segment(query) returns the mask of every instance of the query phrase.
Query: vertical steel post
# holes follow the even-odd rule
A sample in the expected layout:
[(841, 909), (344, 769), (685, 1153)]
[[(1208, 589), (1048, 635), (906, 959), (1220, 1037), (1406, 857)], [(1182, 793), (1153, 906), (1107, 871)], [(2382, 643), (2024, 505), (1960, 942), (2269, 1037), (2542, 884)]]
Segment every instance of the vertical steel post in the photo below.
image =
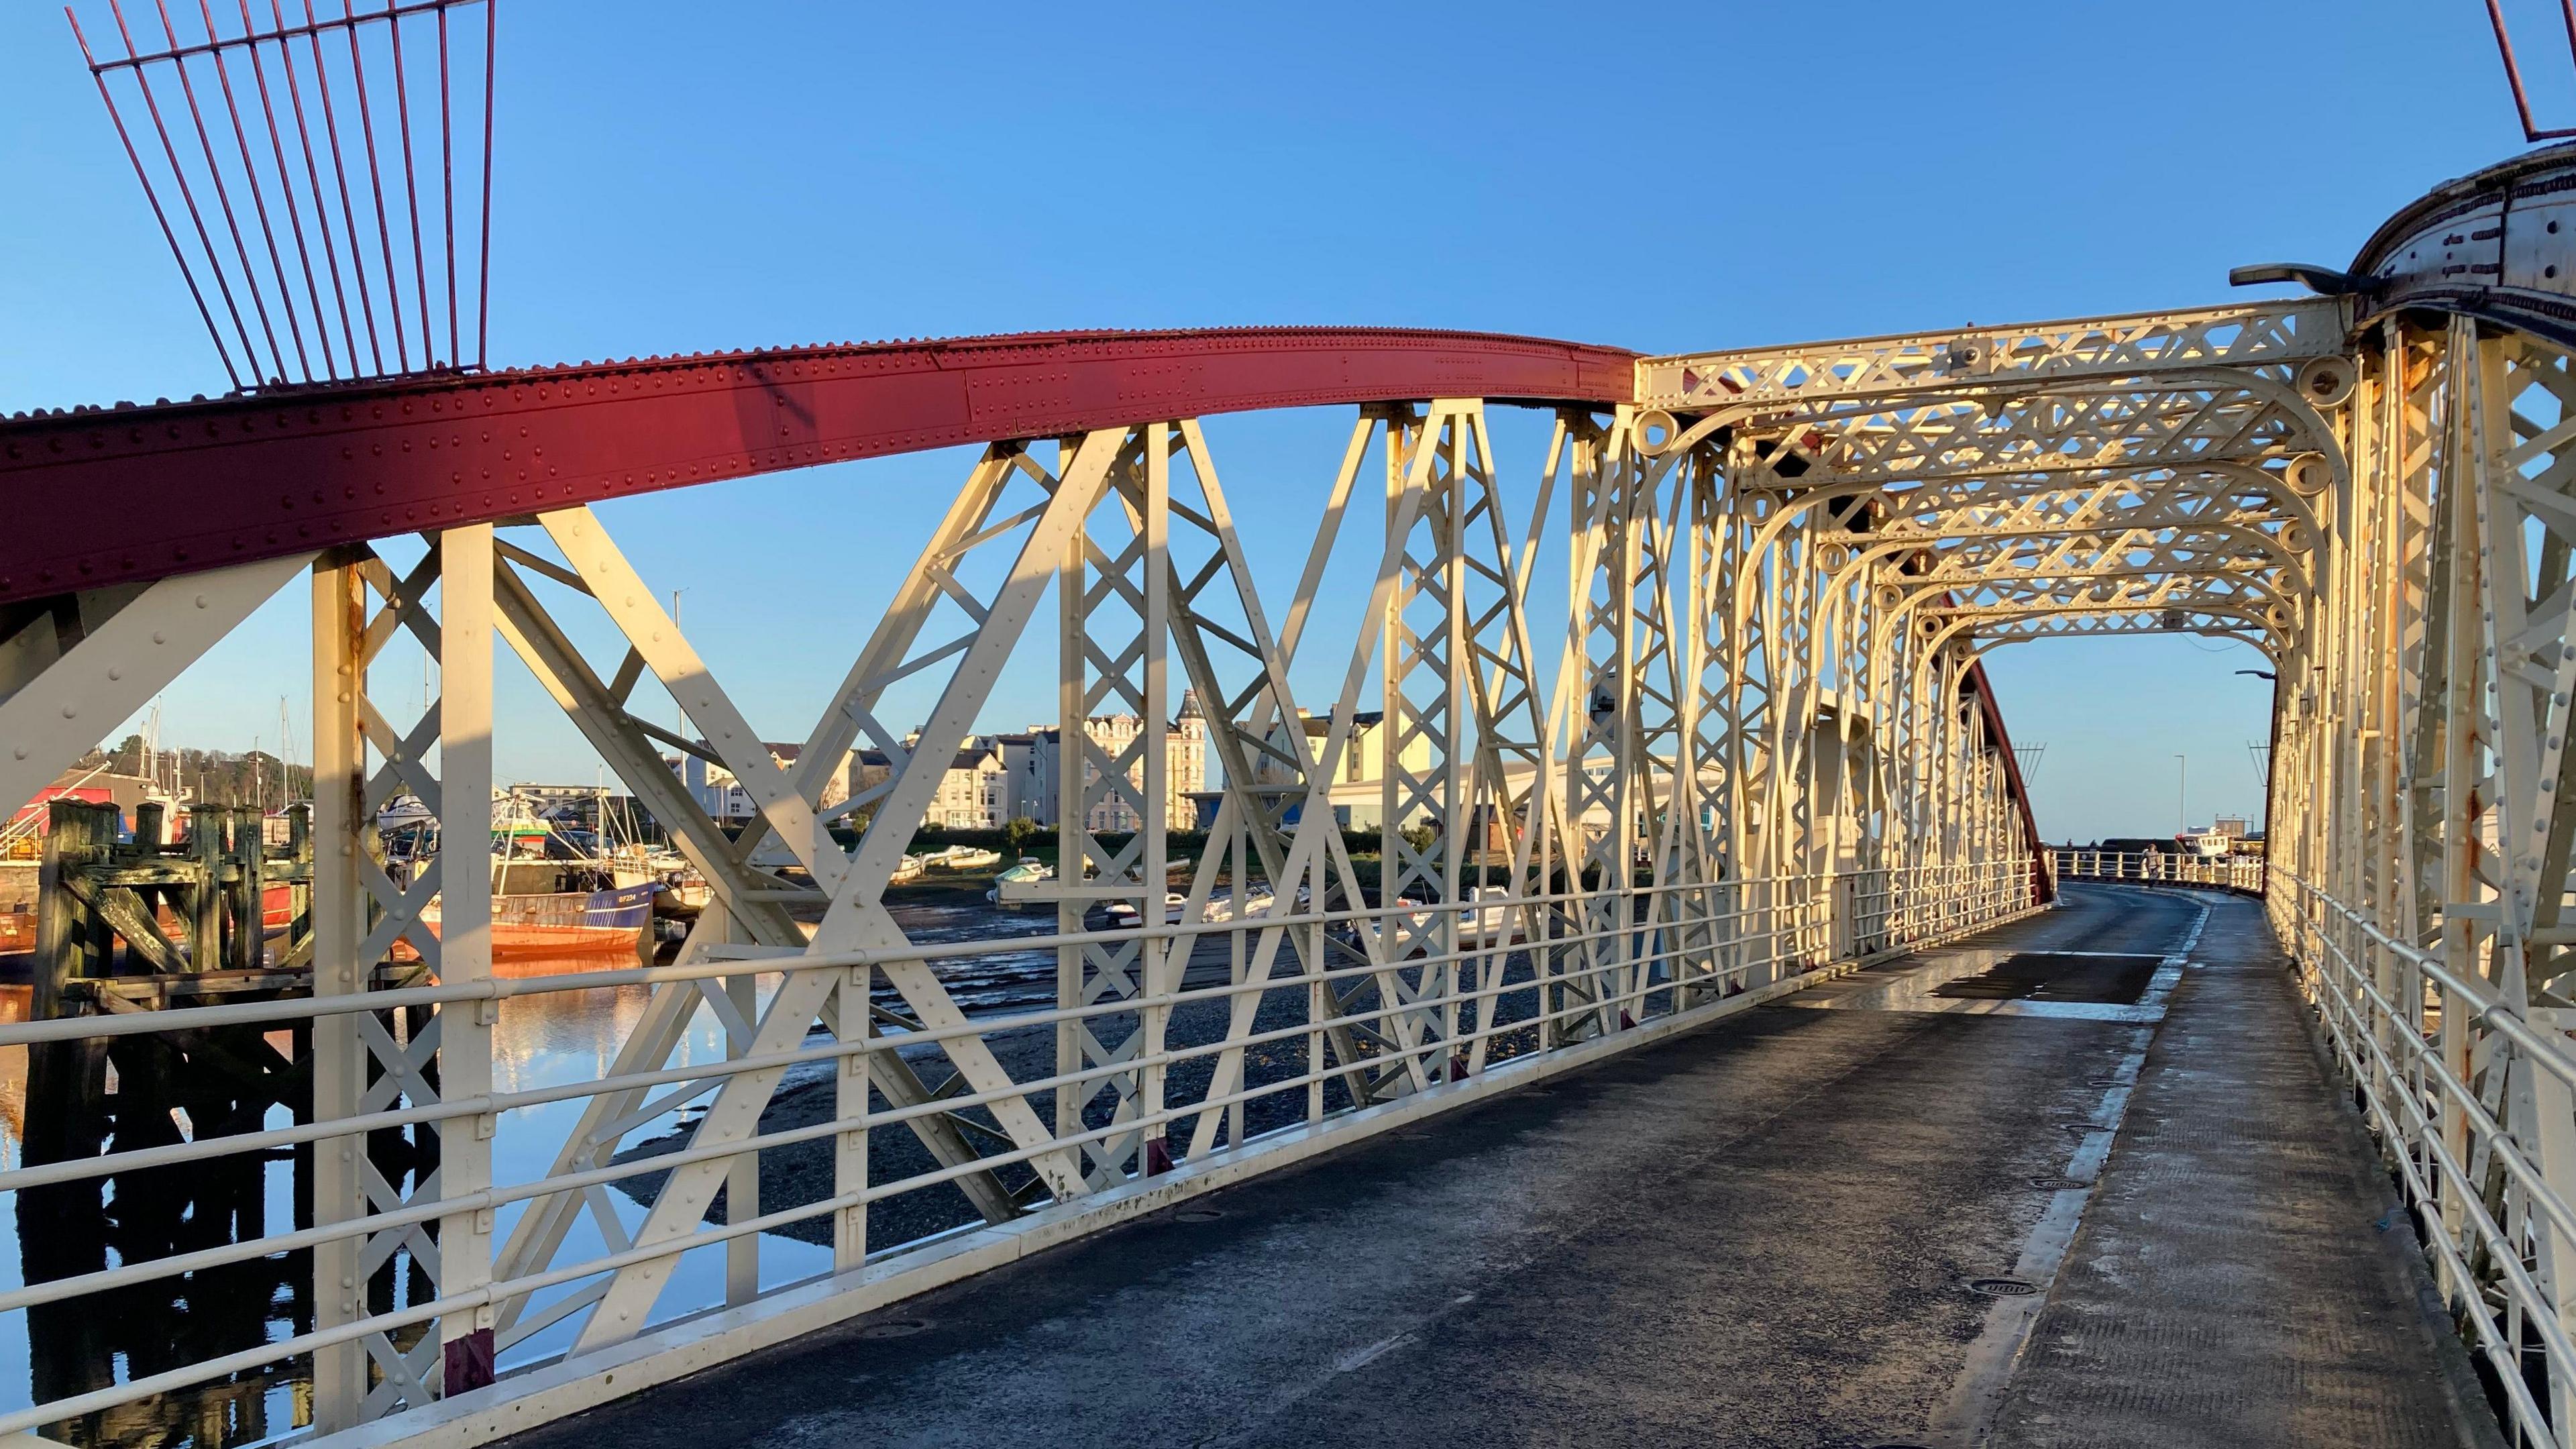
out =
[[(492, 884), (489, 854), (492, 828), (493, 528), (487, 524), (444, 531), (440, 536), (439, 712), (442, 857), (439, 985), (480, 986), (491, 981)], [(452, 1003), (438, 1012), (438, 1095), (447, 1102), (488, 1097), (492, 1086), (492, 1028), (499, 1014), (497, 1000)], [(442, 1297), (472, 1294), (491, 1282), (493, 1213), (488, 1207), (447, 1213), (439, 1220), (437, 1284)], [(497, 1121), (489, 1112), (439, 1122), (439, 1192), (446, 1200), (470, 1197), (492, 1186), (491, 1148)], [(439, 1325), (444, 1357), (440, 1393), (452, 1394), (488, 1385), (494, 1376), (494, 1314), (488, 1304), (447, 1314)]]
[[(367, 684), (360, 653), (367, 613), (363, 580), (350, 555), (335, 552), (313, 567), (311, 580), (314, 837), (312, 893), (313, 991), (317, 997), (350, 995), (367, 989), (371, 970), (358, 954), (369, 924), (369, 895), (359, 866), (372, 841), (360, 703)], [(317, 1123), (355, 1116), (365, 1087), (366, 1051), (354, 1016), (335, 1014), (316, 1017), (312, 1029), (312, 1116)], [(319, 1139), (312, 1148), (313, 1220), (317, 1228), (354, 1220), (366, 1211), (358, 1160), (365, 1138), (353, 1135)], [(314, 1424), (321, 1433), (357, 1425), (367, 1386), (367, 1355), (362, 1343), (347, 1342), (317, 1351), (314, 1357)], [(344, 1236), (316, 1246), (312, 1263), (315, 1325), (325, 1331), (366, 1317), (358, 1269), (363, 1239)]]
[(834, 1138), (834, 1196), (844, 1204), (834, 1215), (834, 1271), (847, 1274), (863, 1268), (868, 1250), (867, 1205), (851, 1201), (868, 1188), (870, 1135), (866, 1120), (871, 1111), (869, 1054), (874, 1050), (877, 1036), (871, 1014), (874, 968), (864, 965), (849, 967), (838, 991), (838, 1036), (844, 1044), (857, 1037), (868, 1052), (843, 1054), (836, 1062), (835, 1120), (860, 1125), (845, 1128)]

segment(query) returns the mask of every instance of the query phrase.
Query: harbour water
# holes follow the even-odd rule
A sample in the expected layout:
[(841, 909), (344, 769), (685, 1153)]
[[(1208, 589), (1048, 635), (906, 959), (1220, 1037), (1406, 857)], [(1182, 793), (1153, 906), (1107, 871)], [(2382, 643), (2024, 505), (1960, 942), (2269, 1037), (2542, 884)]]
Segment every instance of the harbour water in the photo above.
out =
[[(287, 1253), (0, 1315), (0, 1407), (20, 1408), (310, 1331), (309, 1254)], [(17, 1250), (0, 1253), (0, 1291), (287, 1230), (310, 1219), (299, 1211), (299, 1153), (281, 1148), (260, 1159), (204, 1163), (0, 1196), (0, 1226)], [(44, 1428), (43, 1437), (69, 1444), (139, 1449), (252, 1445), (288, 1435), (311, 1422), (309, 1384), (301, 1360)], [(513, 998), (503, 1003), (494, 1036), (494, 1089), (509, 1093), (603, 1076), (647, 1002), (650, 987), (624, 985)], [(976, 1016), (1042, 1006), (1055, 997), (1054, 950), (1006, 947), (938, 967), (958, 1003)], [(492, 1144), (495, 1182), (506, 1185), (546, 1177), (585, 1103), (578, 1098), (504, 1113)], [(1028, 936), (1053, 930), (1053, 915), (1004, 913), (959, 893), (896, 905), (895, 916), (917, 943)], [(22, 1166), (26, 1108), (26, 1049), (0, 1048), (0, 1166)], [(684, 1255), (659, 1308), (664, 1315), (723, 1301), (724, 1259), (713, 1247)], [(763, 1287), (795, 1281), (829, 1269), (828, 1249), (787, 1236), (762, 1235)], [(555, 975), (632, 968), (632, 951), (507, 961), (504, 975)], [(724, 1028), (702, 1010), (671, 1065), (722, 1060)], [(501, 1358), (505, 1368), (554, 1355), (566, 1346), (571, 1326), (561, 1324), (513, 1345)], [(604, 1192), (591, 1202), (632, 1231), (646, 1208), (628, 1193)], [(425, 1298), (425, 1282), (390, 1283), (390, 1268), (375, 1286), (379, 1306)], [(596, 1221), (584, 1214), (565, 1250), (575, 1258), (603, 1250)], [(31, 988), (0, 983), (0, 1020), (24, 1020)], [(293, 1119), (285, 1107), (271, 1107), (265, 1125), (283, 1128)], [(495, 1241), (505, 1238), (522, 1205), (500, 1214)], [(763, 1007), (780, 978), (762, 976), (758, 988)]]

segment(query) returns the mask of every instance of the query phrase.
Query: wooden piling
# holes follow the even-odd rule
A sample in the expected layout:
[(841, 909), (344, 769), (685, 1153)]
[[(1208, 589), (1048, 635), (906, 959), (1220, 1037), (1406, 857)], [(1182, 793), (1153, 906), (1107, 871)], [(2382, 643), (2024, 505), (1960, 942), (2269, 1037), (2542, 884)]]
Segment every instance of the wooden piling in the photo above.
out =
[(263, 964), (264, 924), (262, 895), (265, 858), (261, 816), (256, 809), (237, 808), (229, 811), (229, 837), (223, 884), (234, 926), (230, 939), (227, 965), (234, 970), (256, 970)]
[(146, 801), (136, 805), (132, 835), (133, 843), (138, 847), (157, 849), (167, 844), (167, 824), (164, 804), (158, 801)]
[[(66, 873), (81, 870), (102, 855), (115, 830), (97, 807), (79, 800), (56, 799), (48, 804), (48, 828), (41, 859), (31, 1018), (43, 1020), (65, 1015), (68, 984), (106, 971), (103, 953), (94, 953), (93, 919), (65, 885)], [(107, 1136), (105, 1040), (96, 1038), (33, 1044), (29, 1049), (25, 1152), (29, 1164), (96, 1155)]]
[(222, 897), (219, 885), (223, 853), (222, 809), (201, 805), (192, 810), (187, 844), (189, 855), (203, 874), (190, 893), (190, 936), (193, 970), (200, 971), (223, 969)]

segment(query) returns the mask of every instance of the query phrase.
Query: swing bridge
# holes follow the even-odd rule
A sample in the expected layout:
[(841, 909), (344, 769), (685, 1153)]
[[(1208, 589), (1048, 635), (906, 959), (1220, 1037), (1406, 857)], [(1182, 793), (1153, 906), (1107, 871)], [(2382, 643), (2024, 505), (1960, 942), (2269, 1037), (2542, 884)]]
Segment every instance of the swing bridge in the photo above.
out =
[[(2284, 1001), (2260, 1046), (2315, 1035), (2330, 1066), (2298, 1086), (2362, 1165), (2353, 1200), (2393, 1190), (2389, 1281), (2438, 1328), (2389, 1379), (2466, 1383), (2509, 1442), (2566, 1445), (2576, 1421), (2576, 147), (2547, 147), (2449, 184), (2394, 216), (2345, 269), (2257, 266), (2239, 274), (2280, 294), (2177, 311), (1649, 357), (1608, 346), (1466, 332), (1344, 327), (1048, 333), (494, 368), (462, 345), (452, 176), (443, 338), (434, 246), (370, 275), (312, 171), (313, 250), (346, 243), (335, 318), (310, 257), (199, 254), (174, 199), (162, 220), (238, 389), (221, 397), (0, 418), (0, 796), (29, 800), (261, 608), (310, 613), (313, 795), (306, 960), (293, 988), (162, 936), (146, 908), (38, 951), (26, 1153), (0, 1175), (26, 1235), (159, 1182), (293, 1179), (291, 1226), (49, 1258), (0, 1294), (38, 1343), (94, 1331), (118, 1306), (254, 1292), (247, 1328), (80, 1373), (40, 1375), (0, 1430), (106, 1442), (150, 1407), (245, 1384), (330, 1444), (479, 1444), (695, 1375), (717, 1390), (786, 1352), (872, 1352), (937, 1372), (938, 1313), (1007, 1333), (984, 1282), (1105, 1273), (1252, 1204), (1357, 1192), (1353, 1162), (1434, 1200), (1462, 1187), (1424, 1159), (1609, 1080), (1640, 1102), (1697, 1100), (1638, 1063), (1692, 1075), (1861, 1016), (1927, 962), (1984, 963), (2018, 942), (2062, 968), (2117, 956), (2046, 934), (2077, 918), (2145, 964), (2118, 1001), (1939, 1004), (1937, 1030), (2096, 1033), (2031, 1069), (2109, 1085), (2112, 1120), (2056, 1185), (1995, 1199), (1996, 1220), (2060, 1224), (2037, 1291), (1976, 1317), (1972, 1355), (1886, 1432), (1963, 1443), (2013, 1421), (2016, 1364), (2038, 1372), (2091, 1240), (2119, 1229), (2119, 1110), (2196, 1040), (2165, 1013)], [(2266, 863), (2217, 869), (2051, 850), (1981, 662), (2025, 640), (2180, 633), (2260, 650), (2276, 677)], [(918, 456), (954, 493), (928, 536), (867, 538), (865, 562), (902, 570), (881, 615), (801, 607), (767, 657), (839, 682), (783, 764), (608, 523), (642, 495), (726, 483), (734, 542), (752, 560), (820, 529), (764, 503), (760, 478), (857, 460)], [(712, 891), (674, 960), (532, 974), (495, 969), (489, 880), (496, 668), (523, 669)], [(1054, 670), (1068, 764), (1057, 783), (1052, 929), (1012, 940), (1054, 962), (1050, 1000), (996, 1010), (961, 998), (958, 969), (994, 941), (916, 939), (889, 888), (1005, 673)], [(590, 992), (632, 1002), (596, 1072), (532, 1080), (495, 1049), (505, 1024)], [(97, 59), (102, 89), (230, 54), (226, 100), (361, 23), (318, 22), (162, 54)], [(1216, 800), (1203, 840), (1174, 828), (1166, 759), (1153, 728), (1103, 744), (1084, 723), (1203, 710)], [(1319, 522), (1286, 551), (1246, 532), (1220, 476), (1257, 445)], [(398, 796), (479, 845), (461, 868), (392, 868), (374, 826)], [(1233, 443), (1238, 415), (1334, 409), (1336, 446)], [(1355, 1377), (1401, 1372), (1434, 1329), (1341, 1328)], [(672, 757), (728, 772), (757, 807), (747, 825), (713, 818)], [(1336, 781), (1379, 781), (1373, 860), (1329, 798)], [(238, 1400), (188, 1432), (217, 1443), (285, 1431)], [(2360, 1262), (2387, 1248), (2330, 1212), (2300, 1230)], [(145, 1010), (93, 977), (204, 977)], [(1603, 1271), (1603, 1315), (1639, 1310), (1653, 1283)], [(885, 776), (830, 799), (836, 762), (872, 750)], [(1327, 1319), (1340, 1289), (1249, 1281)], [(1506, 1183), (1531, 1159), (1490, 1147), (1479, 1172)], [(381, 25), (436, 19), (444, 87), (449, 0)], [(1568, 580), (1561, 613), (1533, 607), (1534, 578)], [(1261, 881), (1268, 914), (1235, 913), (1230, 894)]]

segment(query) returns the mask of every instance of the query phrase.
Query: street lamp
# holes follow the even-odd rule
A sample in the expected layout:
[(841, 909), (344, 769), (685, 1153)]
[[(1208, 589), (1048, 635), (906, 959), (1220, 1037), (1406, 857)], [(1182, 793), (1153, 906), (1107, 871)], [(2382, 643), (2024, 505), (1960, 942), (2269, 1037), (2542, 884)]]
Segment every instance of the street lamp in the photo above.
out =
[(2239, 669), (2233, 672), (2238, 675), (2249, 675), (2272, 681), (2277, 681), (2277, 673), (2256, 669)]

